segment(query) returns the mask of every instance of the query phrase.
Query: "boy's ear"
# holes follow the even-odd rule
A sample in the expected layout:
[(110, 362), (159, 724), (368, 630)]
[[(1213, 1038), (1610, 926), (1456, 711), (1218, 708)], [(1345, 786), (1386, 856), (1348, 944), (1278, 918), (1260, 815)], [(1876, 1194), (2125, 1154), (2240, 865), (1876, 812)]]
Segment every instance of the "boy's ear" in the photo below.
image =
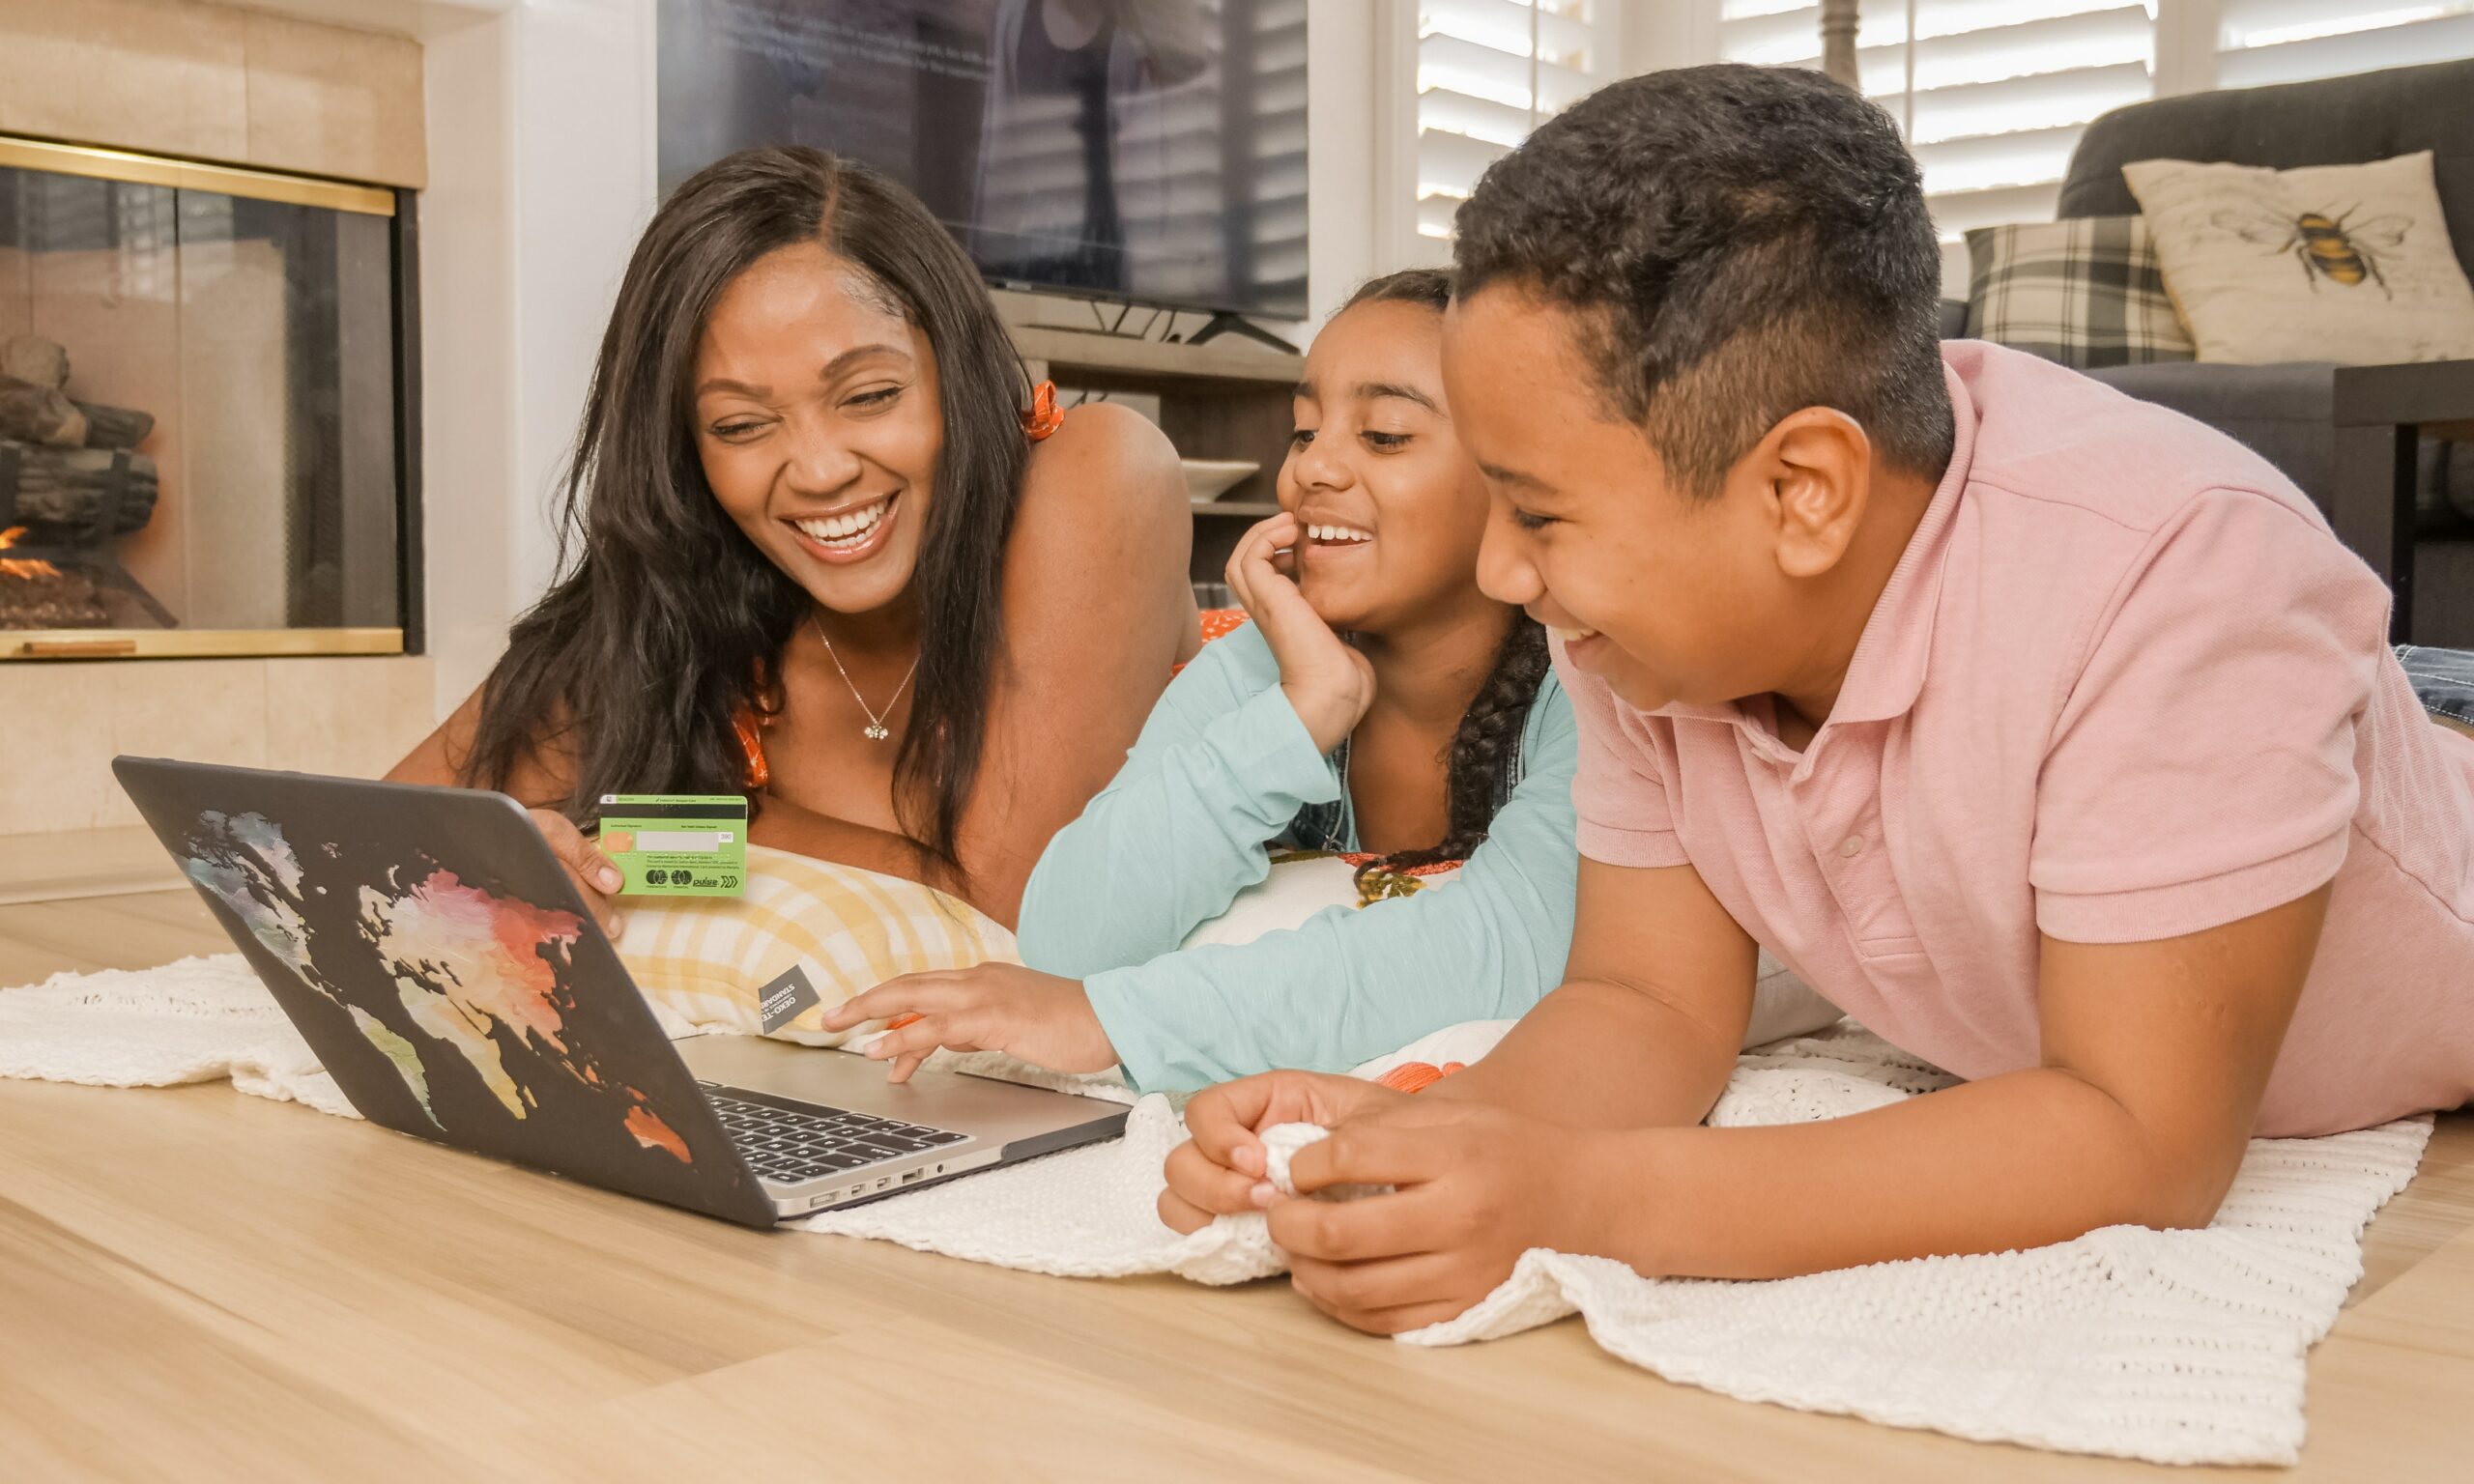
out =
[(1833, 569), (1853, 544), (1868, 501), (1871, 465), (1870, 440), (1856, 420), (1834, 409), (1815, 407), (1795, 412), (1775, 424), (1753, 454), (1776, 508), (1777, 556), (1781, 572), (1792, 578), (1816, 578)]

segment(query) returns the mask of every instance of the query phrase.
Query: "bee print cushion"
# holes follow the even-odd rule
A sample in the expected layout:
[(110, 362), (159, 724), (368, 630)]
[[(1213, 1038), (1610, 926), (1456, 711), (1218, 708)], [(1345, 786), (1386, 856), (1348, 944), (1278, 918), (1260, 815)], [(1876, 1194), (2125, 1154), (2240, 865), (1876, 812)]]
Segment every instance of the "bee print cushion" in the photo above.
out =
[(2430, 151), (2370, 163), (2285, 170), (2165, 159), (2129, 163), (2122, 172), (2145, 217), (2168, 290), (2203, 361), (2261, 364), (2293, 361), (2373, 364), (2474, 357), (2474, 292), (2454, 250), (2435, 187)]

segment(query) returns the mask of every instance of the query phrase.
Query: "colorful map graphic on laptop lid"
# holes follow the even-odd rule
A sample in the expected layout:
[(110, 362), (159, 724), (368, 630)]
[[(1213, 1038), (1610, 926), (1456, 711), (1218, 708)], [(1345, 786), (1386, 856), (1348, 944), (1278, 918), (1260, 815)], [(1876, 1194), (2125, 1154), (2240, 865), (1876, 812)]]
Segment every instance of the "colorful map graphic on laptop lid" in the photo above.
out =
[(395, 1130), (573, 1176), (730, 1219), (769, 1225), (774, 1213), (563, 873), (517, 805), (494, 792), (434, 790), (125, 757), (115, 764), (123, 784), (355, 1106), (371, 1121)]

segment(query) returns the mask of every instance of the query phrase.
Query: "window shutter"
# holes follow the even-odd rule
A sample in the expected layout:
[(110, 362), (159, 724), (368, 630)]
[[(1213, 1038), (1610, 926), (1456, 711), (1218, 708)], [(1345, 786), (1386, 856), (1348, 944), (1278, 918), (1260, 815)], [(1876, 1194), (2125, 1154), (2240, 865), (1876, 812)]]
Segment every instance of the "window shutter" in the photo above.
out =
[(1518, 145), (1537, 126), (1586, 95), (1613, 71), (1615, 49), (1598, 12), (1609, 8), (1609, 0), (1420, 0), (1417, 12), (1417, 225), (1421, 236), (1448, 239), (1453, 214), (1487, 166)]
[[(2114, 107), (2153, 96), (2154, 21), (2145, 0), (1917, 0), (1912, 63), (1907, 30), (1909, 7), (1897, 0), (1865, 0), (1857, 42), (1862, 90), (1899, 120), (1922, 167), (1926, 193), (1945, 243), (1974, 226), (2051, 218), (2071, 151), (2087, 122)], [(1819, 66), (1819, 7), (1786, 0), (1723, 0), (1719, 48), (1724, 59), (1768, 65)]]
[(2333, 76), (2420, 63), (2474, 56), (2474, 0), (2428, 0), (2424, 3), (2379, 0), (2221, 0), (2217, 86), (2235, 88)]

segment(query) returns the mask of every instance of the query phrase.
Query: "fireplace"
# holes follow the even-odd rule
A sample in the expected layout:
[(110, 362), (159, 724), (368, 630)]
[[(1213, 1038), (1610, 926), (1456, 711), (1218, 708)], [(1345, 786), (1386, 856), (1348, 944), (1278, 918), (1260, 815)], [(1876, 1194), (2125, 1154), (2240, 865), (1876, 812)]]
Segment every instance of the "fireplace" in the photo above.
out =
[(419, 649), (414, 413), (412, 408), (412, 193), (0, 136), (0, 660), (169, 656), (395, 653)]

